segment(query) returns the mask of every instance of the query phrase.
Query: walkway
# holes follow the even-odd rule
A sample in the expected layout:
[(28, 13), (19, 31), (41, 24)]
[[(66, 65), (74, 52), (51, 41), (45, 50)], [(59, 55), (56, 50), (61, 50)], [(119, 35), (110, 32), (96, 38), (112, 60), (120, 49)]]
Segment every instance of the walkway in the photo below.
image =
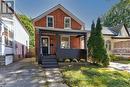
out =
[(112, 68), (119, 69), (117, 70), (122, 70), (130, 72), (130, 64), (124, 64), (112, 62), (111, 61), (109, 67)]
[(48, 69), (44, 69), (41, 67), (35, 62), (34, 63), (35, 58), (29, 58), (22, 60), (18, 62), (12, 64), (4, 67), (0, 67), (0, 87), (69, 87), (65, 84), (63, 84), (62, 74), (61, 74), (59, 69), (58, 68)]

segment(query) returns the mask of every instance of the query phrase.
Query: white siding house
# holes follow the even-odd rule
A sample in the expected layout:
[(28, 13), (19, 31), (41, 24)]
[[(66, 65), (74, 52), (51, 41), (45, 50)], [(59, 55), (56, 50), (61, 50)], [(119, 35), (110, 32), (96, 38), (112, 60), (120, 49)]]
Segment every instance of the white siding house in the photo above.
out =
[(15, 30), (14, 35), (14, 39), (15, 43), (14, 41), (15, 45), (15, 51), (14, 49), (15, 55), (17, 55), (19, 57), (25, 57), (27, 52), (29, 48), (29, 33), (28, 32), (23, 25), (22, 25), (17, 16), (14, 16), (14, 32)]
[[(13, 6), (14, 8), (14, 0), (0, 0), (0, 65), (7, 65), (11, 63), (12, 63), (12, 62), (25, 57), (28, 51), (29, 47), (29, 34), (22, 24), (21, 23), (17, 15), (16, 15)], [(8, 3), (12, 6), (10, 6), (6, 3)]]
[(0, 19), (0, 65), (7, 65), (13, 62), (14, 61), (18, 60), (20, 58), (24, 58), (26, 55), (28, 51), (29, 47), (29, 34), (25, 28), (24, 27), (19, 20), (19, 19), (16, 14), (11, 14), (13, 15), (7, 15), (9, 16), (2, 15)]
[[(17, 15), (16, 15), (13, 6), (14, 8), (14, 0), (0, 0), (0, 9), (1, 7), (0, 12), (0, 66), (3, 65), (7, 65), (11, 63), (12, 63), (12, 62), (25, 57), (28, 51), (29, 47), (29, 34), (22, 24), (21, 23)], [(10, 3), (11, 6), (7, 6), (9, 5), (6, 3)]]

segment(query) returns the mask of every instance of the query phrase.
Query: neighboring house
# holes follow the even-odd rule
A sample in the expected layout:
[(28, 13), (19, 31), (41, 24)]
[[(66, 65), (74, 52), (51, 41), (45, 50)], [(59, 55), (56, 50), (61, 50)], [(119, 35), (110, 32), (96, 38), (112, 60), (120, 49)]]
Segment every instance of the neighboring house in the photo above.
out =
[(114, 27), (103, 27), (102, 32), (102, 33), (104, 37), (105, 42), (105, 46), (107, 50), (109, 53), (117, 55), (126, 57), (129, 56), (130, 56), (130, 34), (127, 27), (123, 24), (120, 24)]
[(86, 37), (87, 32), (85, 29), (85, 24), (75, 16), (69, 11), (63, 7), (63, 6), (59, 4), (60, 5), (58, 5), (47, 11), (39, 16), (35, 18), (34, 18), (33, 22), (35, 27), (35, 43), (37, 59), (40, 64), (44, 58), (45, 59), (48, 57), (46, 56), (54, 55), (52, 56), (58, 59), (58, 60), (62, 60), (62, 61), (67, 58), (80, 58), (81, 56), (85, 56), (84, 58), (86, 58)]
[[(0, 18), (0, 65), (7, 65), (11, 63), (12, 63), (12, 62), (25, 57), (28, 51), (29, 47), (29, 35), (27, 31), (21, 23), (18, 17), (15, 13), (11, 14), (13, 13), (10, 14), (5, 12), (6, 13), (1, 13)], [(8, 8), (7, 6), (7, 10), (9, 10), (12, 8)]]

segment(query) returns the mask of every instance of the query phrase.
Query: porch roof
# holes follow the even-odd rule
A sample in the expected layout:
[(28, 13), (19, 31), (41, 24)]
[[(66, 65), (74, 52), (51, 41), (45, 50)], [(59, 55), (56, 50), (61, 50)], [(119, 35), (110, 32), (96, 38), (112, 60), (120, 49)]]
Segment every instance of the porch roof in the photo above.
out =
[(113, 39), (130, 39), (130, 37), (118, 37), (114, 36), (116, 37), (110, 37)]
[(65, 29), (56, 29), (52, 28), (54, 29), (48, 28), (49, 29), (43, 28), (38, 28), (38, 30), (42, 33), (52, 33), (65, 34), (73, 34), (82, 35), (86, 35), (87, 34), (87, 30), (79, 30)]

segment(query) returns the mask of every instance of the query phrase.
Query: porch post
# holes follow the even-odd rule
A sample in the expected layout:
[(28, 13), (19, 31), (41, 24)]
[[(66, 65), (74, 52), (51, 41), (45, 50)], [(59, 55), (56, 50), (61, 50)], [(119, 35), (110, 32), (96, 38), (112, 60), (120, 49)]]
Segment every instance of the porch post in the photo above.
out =
[(87, 36), (88, 35), (84, 34), (84, 49), (87, 49)]
[(87, 42), (87, 34), (85, 32), (84, 37), (84, 47), (85, 51), (86, 55), (85, 53), (86, 61), (87, 62), (88, 55)]
[(59, 35), (60, 34), (56, 33), (56, 55), (57, 57), (57, 52), (59, 48), (59, 44), (60, 46), (59, 41), (60, 43), (59, 39)]
[(41, 55), (41, 32), (39, 28), (39, 42), (38, 46), (39, 44), (38, 49), (38, 64), (42, 64)]

